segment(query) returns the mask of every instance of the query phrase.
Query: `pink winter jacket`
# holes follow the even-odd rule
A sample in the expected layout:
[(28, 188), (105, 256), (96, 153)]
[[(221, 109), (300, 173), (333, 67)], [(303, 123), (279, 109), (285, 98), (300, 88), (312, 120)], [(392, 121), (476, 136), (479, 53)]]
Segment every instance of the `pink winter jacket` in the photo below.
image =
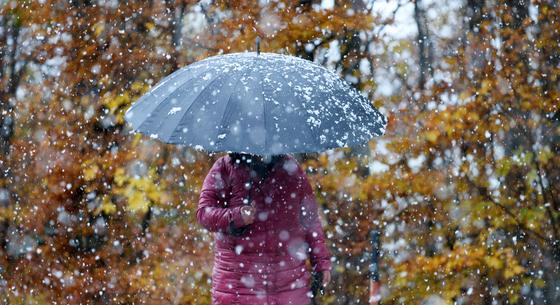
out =
[[(212, 305), (240, 304), (245, 305), (306, 305), (311, 303), (309, 290), (310, 272), (306, 265), (306, 260), (310, 258), (311, 266), (319, 271), (331, 270), (330, 255), (319, 219), (314, 193), (305, 173), (294, 158), (289, 155), (273, 167), (270, 173), (257, 188), (257, 179), (253, 178), (253, 187), (248, 191), (244, 186), (250, 176), (250, 170), (243, 166), (231, 164), (229, 155), (224, 155), (216, 161), (205, 178), (202, 188), (197, 213), (198, 222), (210, 231), (215, 232), (214, 265), (212, 277)], [(256, 204), (256, 219), (241, 236), (231, 235), (231, 227), (239, 228), (244, 225), (240, 211), (243, 201), (250, 190), (250, 197)]]

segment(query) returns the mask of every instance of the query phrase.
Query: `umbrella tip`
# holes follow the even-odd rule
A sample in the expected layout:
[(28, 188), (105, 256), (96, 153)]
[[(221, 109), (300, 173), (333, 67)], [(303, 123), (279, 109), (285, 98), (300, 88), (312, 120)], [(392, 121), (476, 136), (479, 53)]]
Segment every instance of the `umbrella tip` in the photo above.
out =
[(256, 38), (256, 52), (258, 56), (260, 53), (260, 38), (258, 35)]

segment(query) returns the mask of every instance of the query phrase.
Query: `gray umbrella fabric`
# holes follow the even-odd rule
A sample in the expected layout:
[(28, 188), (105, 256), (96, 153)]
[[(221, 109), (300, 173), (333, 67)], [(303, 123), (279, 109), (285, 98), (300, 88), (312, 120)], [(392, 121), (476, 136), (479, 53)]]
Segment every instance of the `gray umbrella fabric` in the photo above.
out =
[(351, 147), (365, 144), (374, 136), (383, 135), (387, 120), (367, 99), (332, 72), (310, 61), (291, 56), (269, 53), (246, 52), (215, 56), (189, 65), (167, 76), (131, 106), (124, 117), (136, 131), (172, 144), (181, 144), (212, 152), (237, 152), (266, 155), (290, 153), (316, 152), (338, 147)]

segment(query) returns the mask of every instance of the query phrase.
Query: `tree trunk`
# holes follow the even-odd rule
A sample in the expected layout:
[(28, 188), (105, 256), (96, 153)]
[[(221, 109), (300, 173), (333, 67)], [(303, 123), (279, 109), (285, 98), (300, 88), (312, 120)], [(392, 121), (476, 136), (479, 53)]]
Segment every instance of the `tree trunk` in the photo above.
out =
[[(4, 88), (0, 88), (0, 169), (0, 189), (8, 193), (7, 202), (1, 203), (7, 206), (14, 195), (10, 190), (11, 180), (11, 171), (9, 163), (9, 158), (11, 142), (14, 132), (13, 99), (16, 92), (25, 69), (25, 62), (22, 68), (16, 71), (16, 64), (18, 61), (18, 54), (20, 30), (20, 25), (14, 20), (8, 19), (8, 16), (3, 16), (3, 22), (2, 26), (3, 32), (0, 41), (4, 44), (0, 50), (0, 61), (1, 59), (0, 75), (4, 77), (7, 76), (7, 81), (0, 77), (0, 85)], [(7, 41), (11, 41), (11, 45), (6, 44)]]
[(433, 48), (427, 24), (427, 20), (425, 15), (425, 11), (421, 7), (421, 0), (415, 0), (414, 3), (414, 17), (416, 22), (418, 33), (417, 40), (419, 51), (419, 66), (420, 70), (419, 77), (419, 89), (424, 91), (427, 79), (427, 75), (433, 76)]

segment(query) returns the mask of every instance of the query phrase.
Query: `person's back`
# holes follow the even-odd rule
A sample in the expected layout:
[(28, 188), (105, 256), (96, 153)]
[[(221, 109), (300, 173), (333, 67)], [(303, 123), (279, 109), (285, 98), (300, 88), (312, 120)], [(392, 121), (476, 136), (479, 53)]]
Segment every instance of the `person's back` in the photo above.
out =
[[(305, 262), (309, 258), (317, 271), (327, 271), (331, 269), (330, 254), (325, 245), (324, 236), (318, 217), (314, 194), (305, 174), (301, 169), (294, 158), (288, 155), (276, 156), (269, 163), (252, 157), (251, 163), (243, 163), (244, 155), (232, 154), (221, 157), (217, 160), (204, 181), (200, 196), (197, 220), (210, 231), (216, 232), (212, 299), (213, 304), (310, 304), (309, 286), (310, 274)], [(251, 200), (252, 208), (242, 202), (248, 198)]]

